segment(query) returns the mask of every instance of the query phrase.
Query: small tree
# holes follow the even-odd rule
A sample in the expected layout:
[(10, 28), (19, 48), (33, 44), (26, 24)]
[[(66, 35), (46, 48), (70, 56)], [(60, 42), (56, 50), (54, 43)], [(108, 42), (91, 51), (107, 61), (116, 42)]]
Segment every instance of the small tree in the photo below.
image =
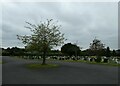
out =
[(32, 34), (28, 36), (26, 35), (23, 36), (17, 35), (17, 38), (23, 42), (25, 44), (27, 44), (27, 48), (29, 48), (39, 52), (42, 52), (43, 54), (42, 59), (43, 57), (43, 61), (42, 63), (43, 65), (46, 64), (46, 55), (49, 49), (53, 48), (55, 46), (62, 45), (60, 44), (64, 43), (64, 34), (61, 34), (61, 32), (59, 30), (61, 26), (57, 25), (56, 26), (54, 22), (53, 21), (52, 23), (53, 19), (48, 20), (48, 18), (46, 22), (39, 22), (41, 23), (37, 25), (29, 23), (30, 22), (25, 22), (30, 26), (25, 27), (31, 30), (30, 31), (32, 32)]
[(111, 48), (107, 47), (106, 52), (106, 57), (110, 57), (110, 53), (111, 55), (110, 50), (110, 49)]
[(112, 56), (116, 56), (117, 54), (115, 50), (112, 51)]
[(99, 40), (95, 38), (91, 44), (90, 42), (90, 48), (89, 49), (92, 53), (94, 55), (101, 56), (105, 48), (103, 43)]
[(103, 53), (103, 52), (105, 49), (104, 44), (99, 40), (95, 38), (91, 44), (90, 42), (90, 46), (89, 50), (91, 51), (92, 55), (96, 55), (98, 57), (94, 60), (97, 62), (101, 62), (101, 57)]

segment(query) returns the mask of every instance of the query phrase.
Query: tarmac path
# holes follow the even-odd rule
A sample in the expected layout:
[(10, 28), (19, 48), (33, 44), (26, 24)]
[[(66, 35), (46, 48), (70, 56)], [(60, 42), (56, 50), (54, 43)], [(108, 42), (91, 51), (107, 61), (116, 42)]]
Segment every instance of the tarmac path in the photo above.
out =
[(35, 60), (27, 60), (15, 58), (14, 57), (4, 56), (3, 58), (2, 56), (2, 61), (6, 63), (2, 64), (2, 83), (5, 84), (118, 84), (118, 67), (107, 66), (103, 65), (90, 64), (77, 62), (72, 62), (54, 61), (47, 61), (47, 63), (51, 63), (58, 64), (61, 66), (57, 68), (45, 69), (41, 69), (35, 70), (26, 68), (25, 65), (25, 64), (34, 63), (41, 63), (41, 61)]

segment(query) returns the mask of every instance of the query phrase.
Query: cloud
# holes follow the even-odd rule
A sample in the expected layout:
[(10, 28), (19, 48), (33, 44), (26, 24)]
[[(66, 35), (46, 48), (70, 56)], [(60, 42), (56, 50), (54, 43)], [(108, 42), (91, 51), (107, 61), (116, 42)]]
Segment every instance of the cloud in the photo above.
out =
[[(57, 20), (59, 21), (58, 24), (62, 25), (62, 28), (60, 29), (62, 33), (65, 33), (65, 37), (69, 40), (66, 41), (66, 43), (69, 42), (76, 43), (74, 42), (79, 41), (78, 45), (79, 45), (85, 49), (88, 48), (90, 43), (94, 38), (96, 36), (107, 45), (108, 45), (113, 49), (117, 49), (118, 47), (117, 45), (118, 41), (118, 32), (117, 34), (118, 27), (117, 29), (118, 23), (117, 25), (118, 19), (117, 21), (118, 17), (117, 12), (118, 11), (117, 2), (83, 2), (37, 2), (36, 3), (30, 2), (24, 2), (20, 3), (16, 2), (11, 2), (13, 3), (4, 4), (2, 14), (3, 14), (2, 19), (2, 29), (3, 35), (2, 39), (4, 43), (3, 47), (12, 46), (17, 46), (19, 43), (19, 46), (23, 47), (19, 40), (16, 39), (16, 34), (20, 34), (22, 35), (26, 34), (30, 34), (30, 31), (24, 28), (26, 25), (25, 21), (28, 21), (34, 24), (38, 24), (40, 21), (44, 21), (47, 19), (54, 19), (55, 21)], [(10, 43), (11, 41), (11, 45), (9, 45)]]

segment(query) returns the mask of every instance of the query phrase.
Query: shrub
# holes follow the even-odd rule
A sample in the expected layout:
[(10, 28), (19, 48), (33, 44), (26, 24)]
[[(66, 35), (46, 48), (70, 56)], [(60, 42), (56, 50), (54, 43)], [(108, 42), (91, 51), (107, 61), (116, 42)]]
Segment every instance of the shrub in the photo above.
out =
[(108, 63), (108, 59), (106, 58), (105, 57), (103, 62), (105, 63)]
[(90, 58), (90, 62), (94, 61), (93, 60), (93, 58)]
[(94, 60), (97, 62), (101, 62), (101, 57), (98, 57)]

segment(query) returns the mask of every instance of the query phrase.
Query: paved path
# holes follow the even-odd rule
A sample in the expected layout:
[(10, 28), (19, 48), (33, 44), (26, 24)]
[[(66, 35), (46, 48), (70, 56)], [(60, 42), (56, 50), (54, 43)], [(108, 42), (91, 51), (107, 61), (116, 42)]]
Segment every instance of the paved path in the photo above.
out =
[(7, 57), (3, 57), (3, 61), (6, 62), (2, 67), (3, 71), (2, 70), (3, 75), (2, 79), (3, 84), (117, 84), (118, 82), (118, 69), (117, 67), (105, 66), (101, 65), (97, 65), (82, 63), (77, 63), (71, 62), (73, 63), (67, 62), (65, 62), (57, 61), (56, 62), (52, 61), (47, 63), (53, 63), (61, 65), (59, 66), (61, 67), (50, 69), (46, 69), (32, 70), (25, 67), (24, 65), (30, 63), (41, 63), (41, 61), (32, 61), (28, 60), (16, 59), (13, 57), (9, 57), (5, 56)]

